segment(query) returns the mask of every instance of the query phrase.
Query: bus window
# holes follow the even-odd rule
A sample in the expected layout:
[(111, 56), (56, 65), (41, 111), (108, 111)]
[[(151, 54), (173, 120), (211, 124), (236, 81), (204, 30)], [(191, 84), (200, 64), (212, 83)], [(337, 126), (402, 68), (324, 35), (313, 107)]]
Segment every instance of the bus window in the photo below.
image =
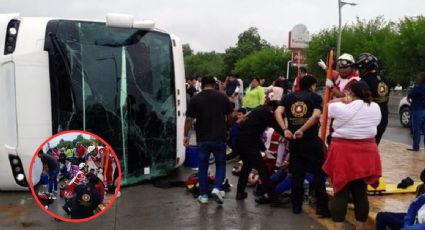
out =
[[(106, 27), (104, 23), (84, 22), (60, 20), (52, 20), (47, 24), (45, 50), (49, 52), (49, 63), (51, 84), (53, 128), (53, 133), (71, 129), (83, 129), (97, 134), (111, 144), (118, 156), (123, 170), (123, 184), (136, 183), (152, 176), (163, 175), (174, 168), (176, 157), (176, 124), (174, 88), (174, 73), (173, 58), (170, 35), (155, 31), (143, 31), (131, 29)], [(150, 175), (144, 175), (147, 170)]]

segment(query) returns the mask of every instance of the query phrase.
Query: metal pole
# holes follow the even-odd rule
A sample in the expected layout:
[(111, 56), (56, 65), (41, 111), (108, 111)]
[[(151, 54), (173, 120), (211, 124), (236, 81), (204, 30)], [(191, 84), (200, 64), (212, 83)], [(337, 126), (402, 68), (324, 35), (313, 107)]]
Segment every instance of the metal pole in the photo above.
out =
[(287, 63), (287, 68), (286, 79), (289, 80), (289, 76), (290, 66), (292, 62), (290, 59)]
[(337, 59), (340, 55), (341, 43), (342, 30), (341, 29), (341, 11), (342, 5), (341, 0), (338, 0), (339, 17), (339, 27), (338, 25), (339, 31), (338, 35), (337, 48), (337, 53), (336, 57)]

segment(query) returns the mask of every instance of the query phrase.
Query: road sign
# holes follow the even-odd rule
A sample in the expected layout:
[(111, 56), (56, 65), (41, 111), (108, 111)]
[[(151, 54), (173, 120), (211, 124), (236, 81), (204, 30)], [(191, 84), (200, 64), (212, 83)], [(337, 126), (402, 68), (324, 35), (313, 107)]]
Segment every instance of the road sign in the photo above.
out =
[(297, 24), (299, 25), (294, 26), (292, 30), (289, 33), (289, 43), (288, 45), (289, 49), (304, 49), (308, 48), (309, 38), (309, 31), (308, 31), (306, 26), (302, 24)]
[(307, 65), (306, 62), (306, 54), (304, 50), (302, 49), (296, 49), (292, 50), (292, 66), (295, 67), (302, 67)]

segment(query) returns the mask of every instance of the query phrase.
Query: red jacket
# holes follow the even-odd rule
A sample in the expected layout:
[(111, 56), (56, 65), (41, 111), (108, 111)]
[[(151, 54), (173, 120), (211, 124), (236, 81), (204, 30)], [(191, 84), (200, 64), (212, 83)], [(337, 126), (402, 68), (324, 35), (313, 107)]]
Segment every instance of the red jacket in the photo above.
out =
[(81, 146), (80, 146), (76, 148), (76, 152), (78, 157), (81, 158), (86, 154), (87, 150), (82, 144)]
[(352, 140), (336, 138), (333, 138), (327, 155), (327, 158), (323, 166), (323, 170), (330, 178), (333, 185), (334, 192), (336, 193), (345, 187), (347, 183), (355, 180), (362, 179), (368, 184), (372, 184), (376, 182), (382, 174), (382, 170), (379, 151), (374, 138), (359, 140)]

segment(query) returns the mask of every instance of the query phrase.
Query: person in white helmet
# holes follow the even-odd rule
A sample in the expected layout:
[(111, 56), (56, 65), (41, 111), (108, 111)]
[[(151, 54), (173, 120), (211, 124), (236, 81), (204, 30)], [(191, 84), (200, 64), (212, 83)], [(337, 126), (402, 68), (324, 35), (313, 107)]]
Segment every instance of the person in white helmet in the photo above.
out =
[[(358, 72), (355, 68), (355, 61), (352, 55), (347, 53), (343, 53), (337, 60), (336, 64), (338, 68), (338, 71), (334, 71), (333, 80), (326, 79), (326, 86), (331, 89), (333, 97), (338, 98), (345, 97), (353, 84), (361, 80)], [(317, 64), (325, 70), (326, 70), (326, 64), (322, 60)]]
[(76, 187), (85, 183), (86, 182), (86, 178), (87, 168), (85, 163), (80, 163), (79, 166), (79, 171), (76, 175), (71, 181), (67, 183), (67, 190), (65, 193), (65, 203), (62, 207), (65, 212), (69, 215), (71, 214), (70, 205), (70, 201), (74, 196), (75, 195), (74, 192)]
[[(338, 71), (333, 70), (333, 80), (327, 79), (326, 82), (326, 86), (330, 89), (332, 94), (332, 98), (343, 98), (348, 95), (352, 85), (356, 83), (361, 80), (358, 72), (355, 67), (355, 61), (352, 55), (347, 53), (343, 53), (336, 61), (336, 66), (338, 67)], [(327, 143), (330, 144), (331, 140), (331, 136), (333, 132), (333, 119), (331, 119), (330, 126), (330, 132), (327, 138)], [(326, 65), (321, 59), (318, 64), (321, 67), (326, 71)]]

